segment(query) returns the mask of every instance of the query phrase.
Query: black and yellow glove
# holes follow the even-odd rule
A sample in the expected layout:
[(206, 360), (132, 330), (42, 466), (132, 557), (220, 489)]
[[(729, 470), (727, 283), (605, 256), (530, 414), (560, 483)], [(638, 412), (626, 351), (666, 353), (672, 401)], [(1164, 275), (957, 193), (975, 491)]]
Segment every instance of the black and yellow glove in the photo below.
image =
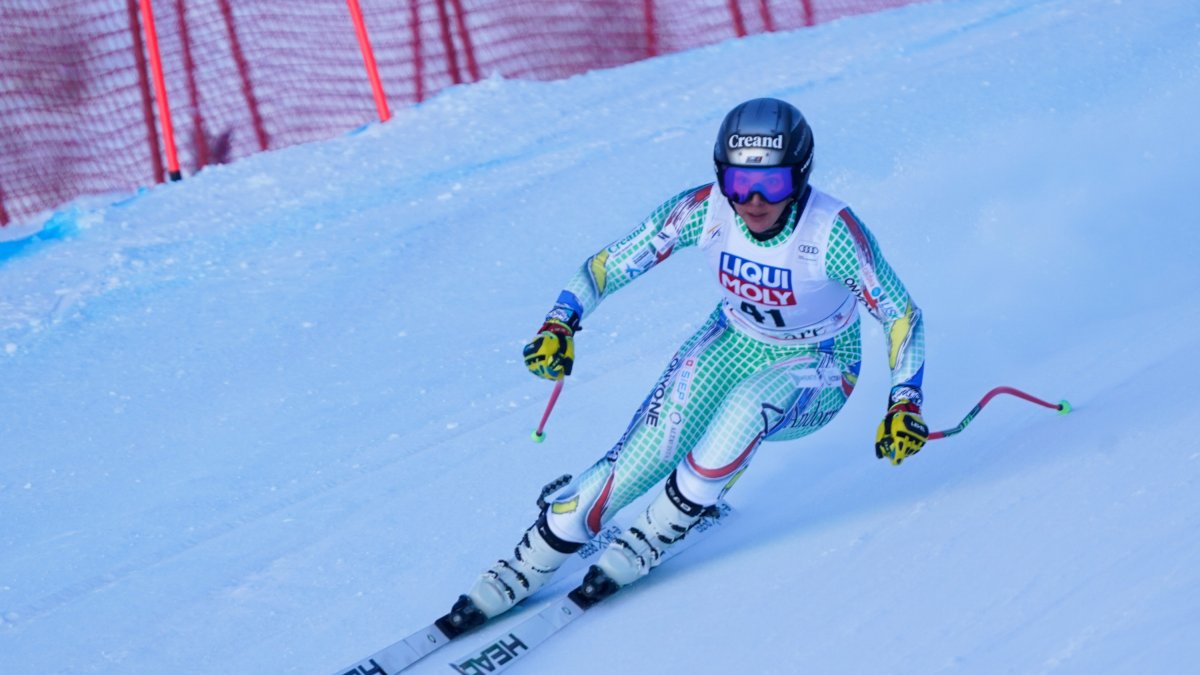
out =
[(885, 417), (878, 428), (875, 449), (877, 458), (888, 458), (893, 465), (898, 465), (906, 458), (918, 453), (929, 438), (929, 430), (921, 416), (919, 404), (909, 399), (901, 399), (892, 403)]
[(571, 374), (574, 357), (573, 336), (576, 329), (567, 323), (554, 319), (549, 319), (543, 325), (536, 336), (525, 345), (523, 352), (525, 364), (531, 372), (540, 377), (550, 380), (558, 380)]

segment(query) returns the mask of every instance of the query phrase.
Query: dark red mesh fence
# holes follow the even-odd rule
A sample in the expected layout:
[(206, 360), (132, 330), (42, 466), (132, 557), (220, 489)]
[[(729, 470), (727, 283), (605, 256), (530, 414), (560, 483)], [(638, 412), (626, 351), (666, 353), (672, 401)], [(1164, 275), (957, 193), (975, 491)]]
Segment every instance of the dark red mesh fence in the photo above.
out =
[[(124, 191), (165, 179), (164, 153), (138, 0), (4, 0), (0, 5), (0, 225), (22, 220), (83, 194)], [(849, 15), (905, 5), (919, 0), (417, 0), (360, 0), (388, 103), (393, 107), (423, 100), (444, 87), (497, 74), (512, 78), (553, 79), (758, 32), (793, 29)], [(185, 176), (210, 163), (225, 163), (258, 151), (329, 137), (378, 118), (347, 2), (338, 0), (152, 0), (180, 166)]]

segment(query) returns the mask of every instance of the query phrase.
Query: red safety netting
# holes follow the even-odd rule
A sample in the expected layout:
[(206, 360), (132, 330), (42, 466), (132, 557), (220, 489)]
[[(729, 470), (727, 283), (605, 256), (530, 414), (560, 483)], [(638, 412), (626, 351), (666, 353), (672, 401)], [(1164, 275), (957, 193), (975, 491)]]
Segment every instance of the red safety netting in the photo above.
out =
[[(139, 0), (5, 0), (0, 6), (0, 225), (24, 219), (81, 195), (133, 189), (166, 178), (166, 157)], [(512, 78), (553, 79), (765, 31), (788, 30), (845, 16), (910, 4), (917, 0), (413, 0), (359, 0), (389, 106), (393, 107), (423, 100), (447, 86), (497, 74)], [(263, 150), (329, 137), (379, 118), (346, 0), (153, 0), (153, 10), (179, 162), (185, 176), (211, 163), (224, 163)]]

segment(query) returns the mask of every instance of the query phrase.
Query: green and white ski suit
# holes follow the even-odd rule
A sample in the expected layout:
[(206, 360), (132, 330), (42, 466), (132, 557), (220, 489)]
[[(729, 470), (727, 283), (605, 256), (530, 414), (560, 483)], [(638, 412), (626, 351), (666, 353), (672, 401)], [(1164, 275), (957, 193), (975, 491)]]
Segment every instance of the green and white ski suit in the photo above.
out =
[(919, 398), (924, 359), (922, 314), (882, 255), (874, 238), (845, 204), (814, 188), (789, 210), (784, 230), (766, 242), (755, 239), (725, 197), (711, 184), (686, 191), (665, 202), (631, 233), (587, 259), (562, 292), (549, 318), (586, 317), (606, 298), (681, 249), (697, 246), (706, 257), (724, 298), (702, 326), (680, 347), (613, 447), (552, 499), (546, 518), (551, 531), (565, 541), (585, 542), (622, 508), (675, 471), (679, 492), (695, 504), (713, 505), (742, 474), (763, 440), (793, 440), (822, 428), (841, 409), (855, 386), (861, 363), (859, 304), (883, 325), (887, 337), (892, 388), (912, 388)]

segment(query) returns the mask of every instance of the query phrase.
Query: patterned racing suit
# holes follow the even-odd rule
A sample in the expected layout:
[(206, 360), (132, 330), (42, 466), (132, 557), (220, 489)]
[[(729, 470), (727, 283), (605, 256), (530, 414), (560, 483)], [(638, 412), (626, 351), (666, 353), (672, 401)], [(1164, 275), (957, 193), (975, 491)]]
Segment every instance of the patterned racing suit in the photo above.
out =
[(921, 386), (924, 358), (922, 314), (882, 255), (872, 235), (844, 203), (814, 188), (790, 208), (784, 229), (768, 241), (757, 241), (714, 184), (687, 190), (664, 203), (633, 231), (589, 258), (566, 285), (549, 317), (562, 318), (568, 311), (585, 318), (606, 298), (681, 249), (699, 247), (724, 297), (703, 325), (680, 347), (613, 447), (552, 499), (545, 520), (554, 534), (567, 542), (587, 542), (618, 511), (675, 471), (679, 492), (697, 505), (713, 505), (739, 478), (764, 440), (793, 440), (822, 428), (841, 409), (855, 386), (861, 363), (859, 304), (883, 325), (887, 337), (892, 388)]

